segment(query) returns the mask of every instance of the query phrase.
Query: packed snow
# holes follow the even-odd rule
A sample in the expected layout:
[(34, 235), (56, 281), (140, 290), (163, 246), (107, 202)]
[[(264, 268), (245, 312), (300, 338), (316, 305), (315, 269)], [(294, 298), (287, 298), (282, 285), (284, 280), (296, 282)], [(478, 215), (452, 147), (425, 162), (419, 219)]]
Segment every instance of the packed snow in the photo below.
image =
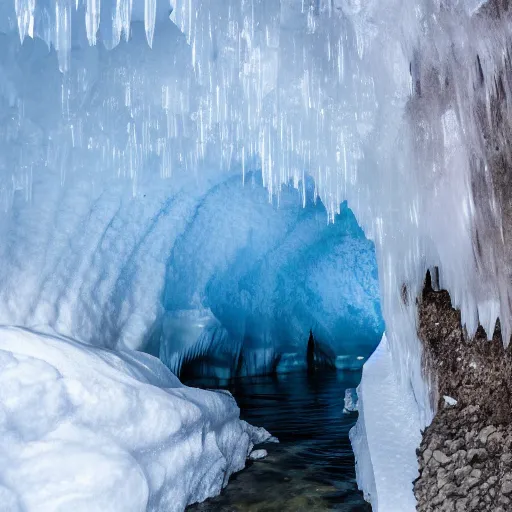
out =
[(239, 419), (239, 409), (229, 393), (212, 392), (186, 387), (155, 357), (132, 351), (115, 352), (74, 341), (68, 338), (12, 327), (1, 327), (0, 336), (0, 508), (13, 512), (39, 512), (108, 510), (114, 512), (181, 511), (188, 505), (219, 493), (231, 474), (242, 469), (254, 443), (265, 442), (270, 436), (263, 428), (256, 429)]
[[(380, 512), (414, 511), (416, 507), (415, 499), (412, 493), (413, 481), (419, 476), (416, 460), (410, 457), (410, 452), (415, 450), (421, 440), (421, 425), (414, 396), (411, 392), (404, 394), (394, 372), (389, 345), (385, 334), (381, 342), (363, 368), (363, 377), (361, 383), (357, 389), (359, 418), (357, 425), (351, 430), (350, 435), (356, 458), (356, 471), (359, 486), (364, 490), (365, 498), (371, 502), (373, 510)], [(371, 460), (366, 460), (369, 452)]]
[(443, 399), (446, 406), (452, 407), (457, 405), (458, 401), (452, 397), (448, 396), (444, 395), (446, 396), (443, 396)]

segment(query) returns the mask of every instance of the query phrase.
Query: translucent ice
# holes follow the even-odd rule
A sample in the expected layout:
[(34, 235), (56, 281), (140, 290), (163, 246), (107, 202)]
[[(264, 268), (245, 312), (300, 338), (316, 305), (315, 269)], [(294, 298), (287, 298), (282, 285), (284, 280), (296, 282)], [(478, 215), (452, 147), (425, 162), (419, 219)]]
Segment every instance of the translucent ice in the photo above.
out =
[(351, 388), (347, 388), (345, 392), (344, 403), (344, 413), (349, 413), (354, 412), (358, 410), (358, 402), (356, 390)]
[(344, 204), (334, 224), (327, 225), (325, 211), (320, 205), (314, 206), (310, 194), (303, 209), (300, 204), (300, 197), (292, 188), (282, 189), (279, 209), (268, 203), (265, 190), (257, 185), (257, 176), (252, 186), (243, 189), (239, 180), (229, 181), (217, 187), (205, 198), (171, 253), (164, 291), (164, 315), (160, 332), (160, 356), (173, 371), (179, 371), (182, 364), (202, 374), (201, 358), (217, 368), (214, 376), (227, 378), (237, 372), (252, 374), (273, 370), (283, 371), (304, 367), (308, 334), (312, 328), (318, 341), (334, 358), (339, 354), (355, 363), (359, 354), (369, 355), (377, 343), (383, 328), (380, 312), (378, 284), (372, 244), (364, 236), (351, 211)]

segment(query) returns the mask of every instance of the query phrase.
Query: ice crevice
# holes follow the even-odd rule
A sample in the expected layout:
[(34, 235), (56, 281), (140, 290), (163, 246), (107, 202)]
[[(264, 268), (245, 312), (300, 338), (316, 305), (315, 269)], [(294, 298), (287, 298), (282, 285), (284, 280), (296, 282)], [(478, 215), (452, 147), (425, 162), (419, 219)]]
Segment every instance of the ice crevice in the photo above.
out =
[[(103, 347), (130, 349), (160, 339), (181, 320), (170, 311), (201, 313), (196, 296), (167, 264), (171, 246), (194, 243), (193, 227), (188, 236), (183, 220), (202, 213), (196, 206), (205, 193), (235, 174), (243, 191), (258, 168), (266, 197), (276, 204), (303, 200), (319, 197), (330, 220), (341, 214), (346, 200), (367, 236), (375, 244), (386, 333), (386, 363), (367, 365), (362, 386), (363, 402), (371, 403), (372, 379), (387, 377), (391, 405), (406, 396), (408, 406), (394, 410), (411, 429), (396, 434), (410, 447), (418, 431), (432, 420), (431, 386), (422, 369), (416, 305), (427, 269), (439, 268), (439, 287), (448, 290), (470, 336), (481, 323), (489, 335), (499, 317), (505, 344), (511, 335), (511, 226), (509, 169), (510, 107), (510, 15), (507, 2), (466, 0), (268, 1), (176, 1), (172, 6), (166, 2), (2, 0), (0, 4), (0, 195), (2, 206), (0, 264), (0, 321), (64, 333)], [(359, 481), (380, 512), (412, 510), (412, 491), (391, 509), (379, 476), (387, 461), (372, 454), (370, 415), (363, 407), (358, 431), (363, 438), (355, 441)], [(256, 260), (274, 261), (271, 241), (284, 240), (290, 255), (298, 250), (290, 227), (302, 225), (286, 218), (294, 208), (282, 208), (288, 213), (268, 225), (268, 248), (260, 251), (243, 284), (265, 277)], [(212, 315), (220, 319), (225, 301), (200, 269), (191, 267)], [(398, 481), (406, 482), (416, 457), (411, 447), (395, 472)], [(237, 311), (263, 307), (265, 297), (255, 297), (241, 293)], [(226, 197), (223, 212), (211, 208), (205, 216), (221, 223), (230, 207)], [(259, 199), (253, 201), (255, 219), (267, 218)], [(230, 337), (237, 339), (243, 328), (232, 324)], [(324, 252), (321, 259), (328, 268), (336, 265)], [(245, 225), (249, 213), (232, 217)]]

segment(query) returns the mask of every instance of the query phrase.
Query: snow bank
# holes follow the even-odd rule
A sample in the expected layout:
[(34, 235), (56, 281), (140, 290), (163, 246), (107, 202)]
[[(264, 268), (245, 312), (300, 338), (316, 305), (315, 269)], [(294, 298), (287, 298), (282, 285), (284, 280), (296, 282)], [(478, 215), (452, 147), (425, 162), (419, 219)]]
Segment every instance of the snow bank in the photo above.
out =
[(0, 508), (9, 512), (34, 511), (40, 512), (108, 510), (112, 512), (181, 511), (187, 504), (203, 500), (219, 492), (233, 472), (242, 469), (255, 441), (260, 443), (270, 435), (239, 420), (239, 409), (230, 394), (205, 391), (186, 387), (159, 361), (151, 356), (132, 351), (114, 352), (79, 343), (70, 339), (12, 327), (1, 327), (0, 335)]
[(356, 458), (356, 469), (358, 485), (372, 505), (373, 512), (415, 512), (416, 502), (412, 492), (413, 481), (418, 475), (418, 468), (416, 458), (411, 456), (421, 441), (420, 429), (421, 425), (415, 398), (411, 392), (404, 394), (396, 375), (386, 335), (384, 334), (378, 347), (363, 367), (363, 378), (357, 390), (359, 418), (357, 424), (350, 432), (350, 437)]

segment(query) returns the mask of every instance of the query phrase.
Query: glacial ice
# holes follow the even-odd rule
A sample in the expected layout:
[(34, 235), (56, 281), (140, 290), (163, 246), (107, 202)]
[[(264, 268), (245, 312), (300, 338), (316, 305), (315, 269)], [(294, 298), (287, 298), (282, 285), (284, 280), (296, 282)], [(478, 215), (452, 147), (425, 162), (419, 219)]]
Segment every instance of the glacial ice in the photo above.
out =
[(357, 393), (355, 389), (351, 388), (347, 388), (345, 392), (344, 401), (344, 408), (343, 412), (347, 414), (358, 411), (358, 402)]
[(243, 468), (254, 443), (266, 441), (270, 435), (263, 429), (256, 429), (239, 419), (239, 410), (231, 395), (186, 387), (156, 358), (139, 352), (129, 351), (116, 352), (80, 343), (58, 335), (48, 335), (13, 327), (1, 327), (0, 333), (0, 508), (10, 512), (25, 511), (52, 512), (69, 510), (84, 511), (182, 511), (186, 505), (217, 494), (227, 482), (230, 474)]
[[(210, 367), (216, 360), (216, 377), (227, 378), (231, 375), (265, 373), (275, 366), (278, 372), (304, 367), (308, 333), (313, 328), (317, 340), (341, 357), (347, 358), (340, 365), (359, 367), (363, 364), (357, 355), (368, 356), (377, 344), (383, 328), (380, 310), (378, 284), (373, 246), (364, 236), (351, 211), (344, 204), (334, 224), (327, 224), (325, 209), (307, 199), (305, 208), (301, 207), (299, 194), (291, 188), (282, 190), (279, 209), (269, 204), (265, 191), (254, 178), (253, 185), (244, 189), (238, 179), (221, 184), (204, 197), (187, 229), (172, 248), (165, 283), (163, 306), (165, 310), (160, 333), (159, 356), (175, 372), (201, 358), (207, 357)], [(229, 208), (220, 214), (221, 204), (229, 204)]]
[[(168, 250), (186, 229), (185, 219), (194, 212), (203, 193), (236, 173), (244, 183), (248, 171), (260, 167), (269, 198), (278, 202), (289, 183), (301, 189), (310, 175), (331, 221), (347, 199), (366, 235), (375, 242), (390, 364), (383, 367), (396, 382), (389, 391), (399, 397), (414, 394), (418, 429), (429, 423), (434, 411), (421, 363), (421, 349), (416, 332), (416, 302), (427, 268), (439, 267), (439, 286), (447, 289), (470, 335), (481, 322), (489, 337), (499, 316), (504, 340), (510, 340), (512, 303), (506, 218), (509, 197), (495, 193), (500, 158), (508, 145), (509, 134), (495, 128), (499, 118), (510, 119), (509, 47), (512, 25), (500, 2), (472, 0), (280, 0), (177, 0), (169, 21), (166, 2), (132, 2), (138, 14), (130, 19), (130, 1), (101, 1), (0, 0), (0, 202), (7, 212), (0, 222), (1, 322), (53, 328), (107, 346), (137, 347), (162, 315), (159, 284), (165, 279)], [(377, 440), (363, 437), (370, 416), (360, 415), (359, 483), (377, 499), (374, 489), (381, 459), (372, 460), (365, 450)], [(404, 455), (409, 469), (416, 458), (412, 448)], [(411, 493), (397, 509), (412, 510)], [(399, 482), (406, 476), (397, 464), (393, 469)]]

